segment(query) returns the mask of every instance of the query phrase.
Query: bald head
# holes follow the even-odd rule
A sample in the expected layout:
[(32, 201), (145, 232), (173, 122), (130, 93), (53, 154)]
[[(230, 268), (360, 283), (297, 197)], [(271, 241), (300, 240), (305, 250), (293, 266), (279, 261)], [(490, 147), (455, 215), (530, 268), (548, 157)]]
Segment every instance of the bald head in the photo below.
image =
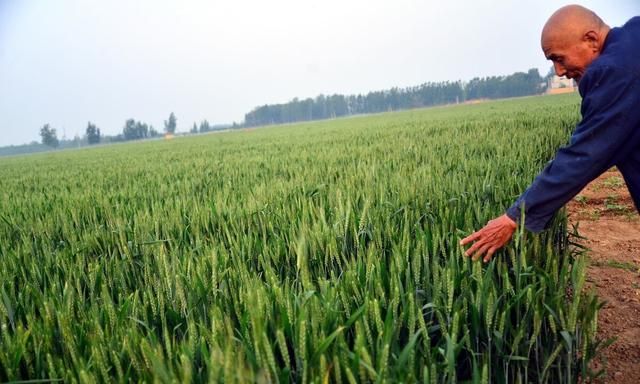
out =
[(592, 11), (579, 5), (568, 5), (557, 10), (547, 21), (542, 31), (542, 42), (547, 38), (557, 37), (560, 35), (567, 37), (571, 36), (573, 37), (580, 36), (589, 31), (599, 31), (608, 27), (599, 16)]
[(578, 5), (568, 5), (557, 10), (548, 20), (544, 26), (541, 36), (541, 44), (545, 55), (548, 59), (553, 61), (556, 72), (559, 76), (565, 76), (579, 80), (590, 63), (597, 58), (602, 50), (609, 28), (593, 11)]

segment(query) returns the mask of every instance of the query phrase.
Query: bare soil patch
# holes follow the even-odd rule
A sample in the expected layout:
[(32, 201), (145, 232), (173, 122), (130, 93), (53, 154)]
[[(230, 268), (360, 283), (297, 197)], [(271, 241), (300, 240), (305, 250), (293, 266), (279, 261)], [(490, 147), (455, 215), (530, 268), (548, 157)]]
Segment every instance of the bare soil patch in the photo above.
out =
[(598, 321), (598, 338), (605, 339), (616, 337), (616, 341), (602, 352), (602, 357), (592, 365), (594, 369), (606, 368), (606, 373), (599, 383), (634, 384), (640, 383), (640, 217), (636, 211), (621, 175), (617, 170), (609, 170), (591, 183), (567, 206), (571, 223), (579, 226), (579, 233), (588, 239), (581, 242), (589, 249), (590, 265), (588, 269), (588, 281), (591, 287), (595, 288), (601, 300), (606, 302), (600, 313)]

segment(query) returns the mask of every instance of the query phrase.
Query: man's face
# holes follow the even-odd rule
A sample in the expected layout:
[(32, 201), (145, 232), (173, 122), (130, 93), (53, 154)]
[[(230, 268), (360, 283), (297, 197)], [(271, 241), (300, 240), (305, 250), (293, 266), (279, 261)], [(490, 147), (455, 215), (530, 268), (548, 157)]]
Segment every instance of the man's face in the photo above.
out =
[(589, 39), (581, 38), (572, 38), (566, 36), (552, 36), (544, 38), (542, 42), (542, 48), (546, 58), (552, 61), (557, 75), (562, 76), (579, 81), (590, 64), (597, 56), (597, 50), (594, 50), (592, 45)]

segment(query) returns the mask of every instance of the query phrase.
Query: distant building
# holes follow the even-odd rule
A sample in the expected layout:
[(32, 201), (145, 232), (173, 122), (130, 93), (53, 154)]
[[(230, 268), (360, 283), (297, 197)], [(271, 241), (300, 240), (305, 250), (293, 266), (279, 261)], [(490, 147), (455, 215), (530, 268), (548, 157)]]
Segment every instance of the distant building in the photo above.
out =
[(577, 91), (577, 87), (574, 80), (564, 77), (560, 77), (556, 75), (549, 79), (547, 87), (547, 94), (554, 94), (569, 93)]

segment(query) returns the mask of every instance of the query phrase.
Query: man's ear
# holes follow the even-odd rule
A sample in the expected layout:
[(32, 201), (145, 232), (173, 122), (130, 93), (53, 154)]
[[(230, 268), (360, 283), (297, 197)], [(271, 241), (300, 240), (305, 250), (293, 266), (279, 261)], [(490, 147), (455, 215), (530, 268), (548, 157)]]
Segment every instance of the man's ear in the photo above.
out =
[(592, 50), (596, 51), (600, 51), (600, 43), (599, 36), (598, 32), (591, 30), (590, 30), (583, 35), (583, 41), (587, 43)]

